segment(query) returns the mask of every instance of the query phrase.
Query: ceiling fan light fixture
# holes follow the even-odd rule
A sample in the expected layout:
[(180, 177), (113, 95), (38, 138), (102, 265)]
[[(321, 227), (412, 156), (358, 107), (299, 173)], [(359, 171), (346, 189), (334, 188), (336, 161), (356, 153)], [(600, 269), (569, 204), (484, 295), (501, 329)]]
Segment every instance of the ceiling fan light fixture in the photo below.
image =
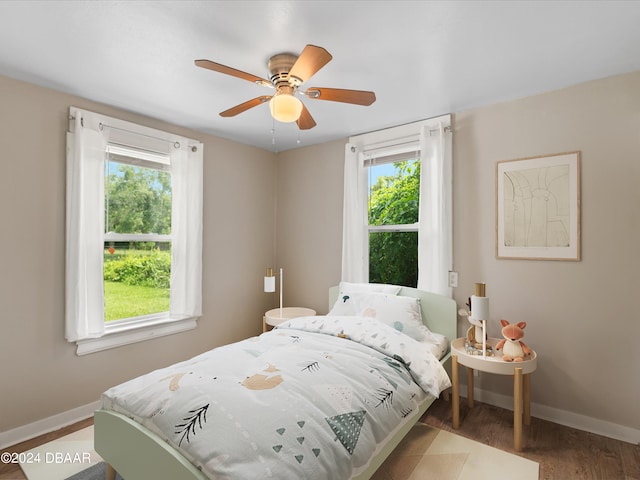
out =
[(301, 114), (303, 108), (303, 104), (300, 100), (289, 93), (283, 93), (277, 93), (270, 100), (269, 104), (272, 117), (276, 120), (285, 123), (290, 123), (298, 120)]
[(322, 47), (308, 44), (299, 55), (288, 53), (281, 53), (271, 56), (267, 65), (270, 74), (269, 80), (222, 64), (203, 59), (195, 60), (196, 66), (251, 82), (258, 85), (275, 89), (275, 95), (262, 95), (239, 104), (220, 113), (222, 117), (232, 117), (269, 101), (271, 114), (274, 120), (286, 123), (296, 122), (299, 130), (307, 130), (315, 127), (316, 123), (305, 105), (296, 96), (297, 92), (311, 99), (367, 106), (376, 101), (375, 93), (370, 91), (340, 89), (336, 88), (308, 88), (306, 92), (299, 91), (300, 86), (304, 84), (331, 60), (332, 56)]

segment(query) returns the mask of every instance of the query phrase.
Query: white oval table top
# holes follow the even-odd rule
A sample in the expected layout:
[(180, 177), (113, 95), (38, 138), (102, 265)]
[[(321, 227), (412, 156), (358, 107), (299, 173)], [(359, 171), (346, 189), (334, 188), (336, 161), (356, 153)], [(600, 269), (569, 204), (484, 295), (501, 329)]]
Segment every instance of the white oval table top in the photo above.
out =
[(534, 350), (524, 361), (518, 362), (507, 362), (502, 359), (502, 351), (495, 351), (495, 345), (501, 340), (497, 338), (488, 338), (487, 345), (491, 346), (494, 352), (495, 356), (487, 356), (468, 354), (465, 345), (466, 338), (462, 337), (454, 340), (451, 345), (451, 351), (452, 355), (457, 355), (458, 363), (470, 368), (481, 371), (490, 373), (506, 375), (514, 375), (515, 368), (521, 368), (523, 374), (527, 374), (536, 370), (537, 366), (537, 355)]
[(311, 316), (316, 316), (316, 311), (312, 309), (303, 307), (283, 307), (282, 309), (278, 308), (270, 310), (265, 313), (265, 323), (271, 326), (275, 326), (287, 320), (300, 317)]

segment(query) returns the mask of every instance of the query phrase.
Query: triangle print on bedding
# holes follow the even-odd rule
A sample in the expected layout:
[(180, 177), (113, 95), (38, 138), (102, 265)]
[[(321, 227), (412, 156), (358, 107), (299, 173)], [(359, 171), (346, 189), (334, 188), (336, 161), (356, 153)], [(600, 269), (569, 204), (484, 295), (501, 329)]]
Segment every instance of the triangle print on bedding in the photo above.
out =
[(362, 426), (364, 422), (365, 411), (359, 411), (339, 415), (325, 419), (335, 434), (337, 438), (349, 453), (351, 456), (356, 448)]

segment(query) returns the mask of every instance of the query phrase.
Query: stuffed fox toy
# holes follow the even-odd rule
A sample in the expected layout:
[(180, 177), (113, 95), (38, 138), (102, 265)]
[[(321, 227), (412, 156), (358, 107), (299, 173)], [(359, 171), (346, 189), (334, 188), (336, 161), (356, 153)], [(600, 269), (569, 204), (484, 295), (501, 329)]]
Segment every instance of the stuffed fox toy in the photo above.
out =
[(523, 361), (526, 356), (531, 354), (531, 349), (520, 339), (524, 338), (524, 329), (526, 326), (526, 322), (520, 322), (516, 324), (511, 324), (505, 319), (499, 321), (503, 327), (501, 331), (504, 339), (499, 341), (496, 346), (496, 350), (503, 350), (503, 360), (509, 362), (513, 361), (518, 362)]

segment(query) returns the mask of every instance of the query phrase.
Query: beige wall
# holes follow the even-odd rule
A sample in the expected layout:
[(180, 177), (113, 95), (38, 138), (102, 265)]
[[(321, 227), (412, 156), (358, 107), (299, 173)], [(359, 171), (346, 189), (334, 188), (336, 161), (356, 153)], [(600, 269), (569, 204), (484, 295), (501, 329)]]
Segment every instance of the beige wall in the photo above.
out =
[[(2, 221), (0, 240), (0, 432), (16, 428), (96, 401), (104, 389), (140, 374), (185, 359), (214, 347), (260, 333), (262, 313), (270, 306), (271, 298), (261, 291), (264, 266), (274, 263), (275, 154), (180, 128), (0, 76), (0, 165), (0, 217)], [(72, 105), (200, 140), (204, 143), (204, 202), (203, 315), (196, 330), (79, 357), (75, 353), (75, 345), (64, 341), (65, 167), (65, 137), (68, 109)]]
[[(261, 313), (277, 304), (277, 296), (261, 293), (261, 278), (267, 265), (285, 268), (285, 305), (309, 306), (326, 313), (327, 287), (340, 281), (344, 140), (275, 154), (158, 122), (73, 97), (0, 77), (0, 140), (1, 144), (0, 207), (3, 229), (0, 238), (0, 367), (0, 432), (94, 402), (104, 389), (134, 376), (259, 332)], [(636, 247), (640, 240), (638, 221), (640, 166), (640, 72), (594, 82), (538, 96), (454, 114), (454, 265), (461, 285), (455, 290), (456, 301), (462, 306), (477, 281), (487, 282), (493, 323), (489, 334), (497, 337), (497, 320), (528, 321), (526, 340), (541, 356), (532, 380), (534, 406), (539, 412), (589, 418), (640, 430), (637, 408), (640, 386), (635, 371), (640, 362), (640, 322), (635, 318), (640, 266)], [(205, 143), (204, 313), (197, 330), (81, 357), (63, 340), (64, 286), (65, 143), (68, 107), (72, 105), (194, 138)], [(582, 262), (495, 260), (495, 161), (561, 152), (582, 151)], [(512, 390), (507, 379), (481, 375), (476, 384), (486, 392), (509, 398)], [(458, 332), (462, 335), (468, 326), (460, 319)]]
[[(490, 333), (497, 337), (499, 318), (528, 322), (525, 339), (539, 353), (539, 368), (533, 379), (533, 401), (543, 405), (639, 429), (640, 417), (637, 413), (637, 400), (640, 396), (638, 377), (640, 324), (633, 314), (640, 284), (638, 209), (640, 205), (640, 72), (588, 83), (554, 92), (456, 115), (454, 145), (455, 196), (454, 235), (454, 263), (460, 274), (461, 287), (455, 293), (460, 305), (476, 281), (486, 281), (494, 320)], [(495, 161), (575, 150), (581, 151), (581, 178), (582, 262), (495, 260)], [(507, 379), (488, 376), (477, 383), (484, 389), (509, 393)]]
[(303, 306), (315, 309), (320, 315), (328, 311), (328, 288), (340, 281), (341, 271), (343, 186), (342, 182), (344, 159), (344, 140), (280, 153), (278, 157), (277, 230), (277, 266), (284, 268), (284, 306)]
[[(640, 183), (640, 72), (597, 81), (550, 93), (454, 114), (454, 267), (459, 273), (459, 287), (453, 292), (458, 305), (463, 306), (475, 282), (486, 282), (491, 308), (490, 336), (499, 336), (498, 319), (528, 322), (525, 340), (539, 355), (539, 366), (532, 378), (533, 413), (570, 424), (605, 430), (622, 426), (640, 430), (637, 406), (640, 393), (637, 368), (640, 363), (640, 327), (636, 304), (640, 290), (639, 233)], [(495, 259), (495, 166), (497, 161), (578, 150), (582, 153), (582, 262), (503, 260)], [(287, 304), (318, 306), (326, 304), (324, 284), (339, 281), (342, 218), (338, 205), (342, 196), (343, 141), (296, 151), (278, 158), (278, 204), (285, 213), (278, 220), (278, 258), (293, 265), (300, 282), (315, 279), (319, 290), (293, 286)], [(475, 381), (490, 402), (510, 399), (513, 391), (509, 378), (481, 374)], [(469, 325), (459, 318), (459, 335), (463, 335)]]

